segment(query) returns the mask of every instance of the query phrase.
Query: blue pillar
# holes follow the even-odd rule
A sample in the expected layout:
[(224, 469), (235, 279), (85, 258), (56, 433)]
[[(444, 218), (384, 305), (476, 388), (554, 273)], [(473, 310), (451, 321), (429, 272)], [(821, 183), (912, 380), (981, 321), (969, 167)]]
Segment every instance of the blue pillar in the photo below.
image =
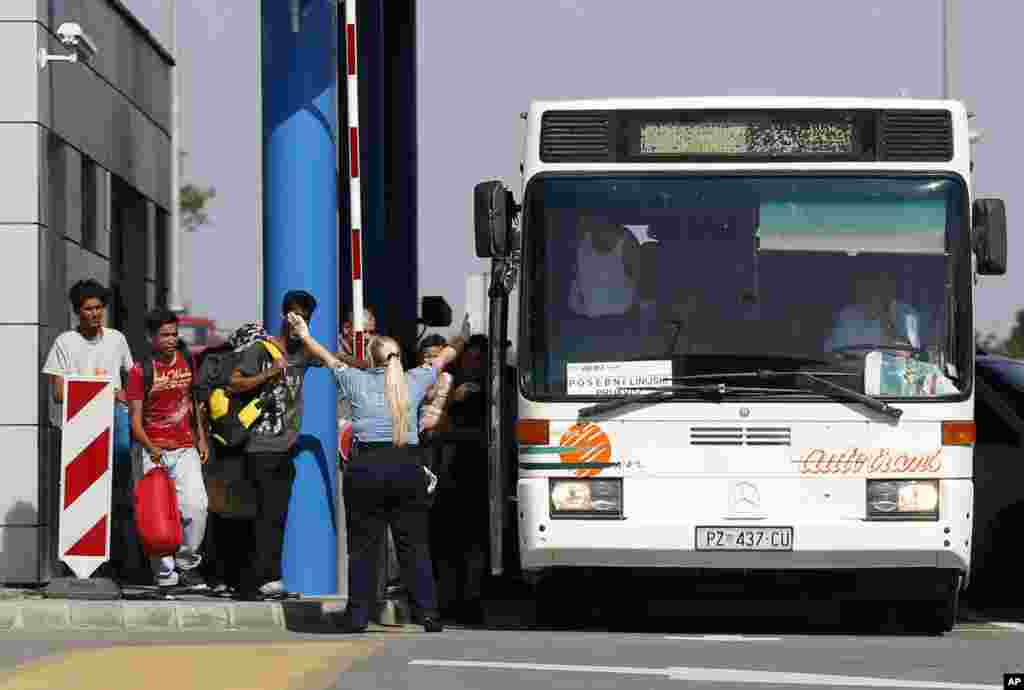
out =
[[(290, 289), (304, 289), (316, 296), (318, 307), (310, 325), (314, 337), (333, 350), (338, 334), (337, 178), (335, 138), (337, 130), (336, 104), (337, 56), (335, 0), (304, 0), (294, 3), (281, 0), (263, 0), (262, 5), (262, 90), (264, 163), (263, 294), (263, 318), (268, 330), (280, 328), (282, 296)], [(285, 532), (283, 572), (285, 588), (308, 596), (335, 594), (337, 561), (334, 509), (337, 448), (336, 387), (327, 370), (310, 369), (304, 384), (304, 415), (295, 463), (296, 473)]]

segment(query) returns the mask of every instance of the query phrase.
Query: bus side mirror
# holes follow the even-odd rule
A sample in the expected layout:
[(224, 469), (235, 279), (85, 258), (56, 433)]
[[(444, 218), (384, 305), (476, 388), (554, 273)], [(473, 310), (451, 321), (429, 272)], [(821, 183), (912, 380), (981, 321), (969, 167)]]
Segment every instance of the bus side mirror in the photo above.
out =
[(422, 316), (419, 322), (429, 327), (438, 328), (442, 328), (450, 326), (452, 322), (452, 309), (443, 296), (427, 296), (422, 298)]
[(474, 224), (476, 253), (479, 258), (503, 258), (509, 255), (513, 236), (513, 219), (517, 210), (512, 193), (498, 180), (478, 183), (474, 189)]
[(977, 199), (973, 205), (973, 220), (974, 248), (978, 261), (978, 272), (982, 275), (1005, 275), (1007, 268), (1008, 251), (1007, 244), (1007, 229), (1005, 203), (999, 199)]

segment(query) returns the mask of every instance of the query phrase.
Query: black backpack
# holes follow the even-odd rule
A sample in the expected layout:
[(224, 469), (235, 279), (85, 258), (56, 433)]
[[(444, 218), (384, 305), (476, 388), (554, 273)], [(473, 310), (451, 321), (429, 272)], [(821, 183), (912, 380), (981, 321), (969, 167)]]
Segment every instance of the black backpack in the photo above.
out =
[[(142, 362), (142, 367), (144, 391), (144, 399), (148, 399), (151, 390), (154, 383), (154, 363), (155, 353), (150, 352)], [(176, 344), (176, 349), (181, 354), (187, 365), (192, 376), (193, 382), (193, 388), (195, 383), (195, 375), (194, 362), (191, 353), (187, 344), (183, 339), (179, 338)]]
[[(211, 438), (224, 448), (236, 448), (243, 445), (249, 438), (251, 428), (262, 415), (267, 406), (263, 390), (241, 394), (231, 394), (228, 389), (233, 371), (238, 367), (246, 349), (238, 350), (233, 339), (229, 343), (203, 352), (197, 376), (194, 380), (193, 391), (196, 400), (206, 406)], [(262, 338), (254, 341), (250, 347), (259, 342), (275, 358), (283, 355), (271, 341)]]

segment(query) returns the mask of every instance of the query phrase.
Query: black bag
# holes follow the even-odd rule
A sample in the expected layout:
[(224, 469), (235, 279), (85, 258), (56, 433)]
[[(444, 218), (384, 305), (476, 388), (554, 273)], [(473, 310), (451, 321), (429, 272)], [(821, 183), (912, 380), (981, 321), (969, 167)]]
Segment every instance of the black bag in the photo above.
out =
[[(228, 344), (204, 351), (198, 370), (198, 376), (193, 388), (195, 399), (206, 406), (211, 438), (224, 448), (237, 448), (248, 440), (251, 428), (262, 415), (267, 405), (263, 392), (240, 394), (231, 394), (228, 389), (232, 372), (237, 369), (244, 353), (247, 348), (245, 344), (238, 344), (238, 339), (233, 337)], [(257, 337), (252, 341), (264, 347), (275, 358), (283, 357), (283, 353), (268, 339)]]

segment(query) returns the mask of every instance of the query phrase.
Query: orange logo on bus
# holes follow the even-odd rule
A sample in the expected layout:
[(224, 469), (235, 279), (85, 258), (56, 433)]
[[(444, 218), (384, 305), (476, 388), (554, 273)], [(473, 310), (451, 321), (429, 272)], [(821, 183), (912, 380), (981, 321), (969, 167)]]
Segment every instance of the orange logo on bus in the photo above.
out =
[[(589, 423), (576, 424), (569, 428), (561, 437), (559, 445), (567, 449), (560, 454), (560, 462), (569, 464), (586, 463), (602, 463), (606, 464), (611, 462), (611, 443), (607, 434), (595, 424)], [(575, 475), (579, 477), (591, 477), (599, 475), (602, 468), (583, 468), (575, 470)]]

